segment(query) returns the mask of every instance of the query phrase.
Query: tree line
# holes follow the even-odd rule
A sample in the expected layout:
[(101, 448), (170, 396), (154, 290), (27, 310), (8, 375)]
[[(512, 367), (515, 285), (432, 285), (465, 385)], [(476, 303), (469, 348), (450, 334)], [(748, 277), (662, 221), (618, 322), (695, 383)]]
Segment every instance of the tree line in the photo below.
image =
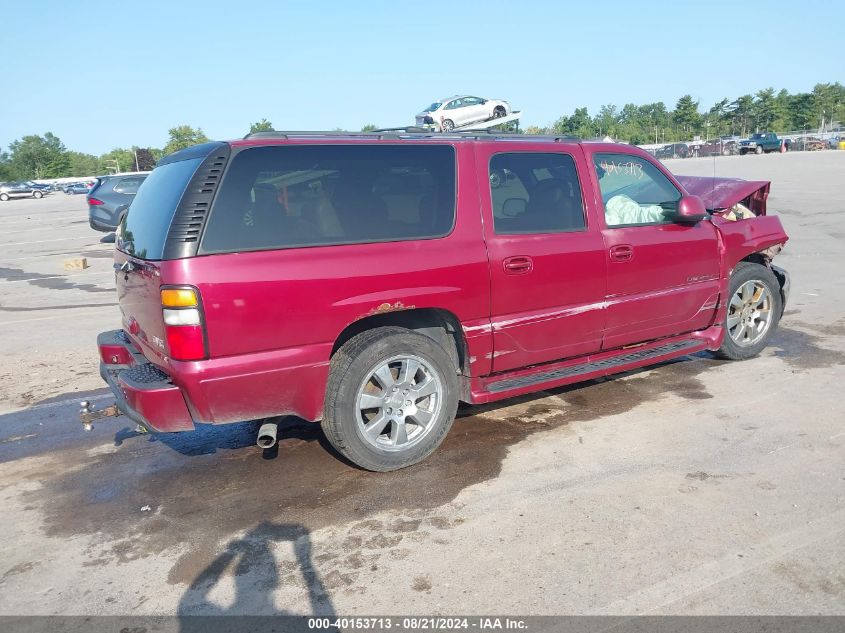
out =
[[(590, 115), (586, 107), (576, 108), (573, 114), (563, 116), (547, 127), (529, 126), (521, 131), (527, 134), (556, 134), (590, 138), (605, 135), (634, 144), (642, 144), (690, 140), (695, 136), (715, 137), (725, 135), (745, 136), (757, 131), (789, 132), (798, 130), (815, 131), (834, 121), (845, 122), (845, 86), (838, 82), (817, 84), (811, 92), (790, 94), (787, 90), (765, 89), (733, 99), (723, 98), (704, 112), (690, 94), (683, 95), (671, 110), (662, 102), (642, 104), (627, 103), (620, 108), (611, 104), (602, 106), (595, 116)], [(58, 137), (49, 132), (43, 135), (28, 135), (11, 143), (7, 151), (0, 150), (0, 181), (57, 178), (152, 169), (159, 158), (175, 151), (209, 140), (201, 128), (181, 125), (168, 130), (168, 141), (162, 149), (144, 147), (117, 148), (99, 156), (68, 150)], [(250, 125), (249, 133), (273, 130), (273, 126), (266, 118)], [(367, 123), (361, 131), (372, 131), (378, 126)]]
[(726, 135), (737, 135), (743, 137), (755, 132), (771, 131), (778, 133), (819, 130), (835, 121), (845, 123), (845, 86), (837, 82), (817, 84), (811, 92), (791, 94), (785, 89), (778, 91), (771, 87), (733, 99), (724, 98), (702, 112), (700, 103), (688, 94), (679, 98), (673, 110), (668, 109), (664, 101), (639, 105), (630, 102), (620, 108), (612, 104), (602, 106), (596, 116), (591, 116), (586, 108), (577, 108), (572, 115), (562, 117), (547, 127), (532, 126), (524, 129), (525, 134), (558, 134), (589, 138), (606, 135), (635, 144), (643, 144), (691, 140), (695, 135), (710, 138)]
[(128, 171), (145, 171), (153, 169), (157, 160), (170, 153), (209, 140), (201, 128), (194, 128), (188, 125), (182, 125), (169, 129), (168, 142), (162, 149), (136, 146), (128, 148), (117, 148), (99, 156), (68, 150), (59, 137), (48, 131), (43, 135), (28, 135), (10, 143), (8, 151), (0, 151), (0, 181), (47, 179), (69, 177), (79, 177)]

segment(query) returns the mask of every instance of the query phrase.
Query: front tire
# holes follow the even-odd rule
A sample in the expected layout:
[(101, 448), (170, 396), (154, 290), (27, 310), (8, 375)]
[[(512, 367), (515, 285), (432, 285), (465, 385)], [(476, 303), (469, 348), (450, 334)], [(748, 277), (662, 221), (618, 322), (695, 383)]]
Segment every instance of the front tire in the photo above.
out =
[(327, 438), (334, 448), (353, 463), (367, 470), (385, 472), (399, 469), (421, 462), (439, 446), (454, 421), (458, 400), (458, 382), (455, 363), (447, 352), (431, 338), (401, 327), (379, 327), (357, 335), (345, 343), (333, 357), (327, 387), (322, 427)]
[(763, 147), (758, 145), (755, 149), (755, 154), (759, 155), (763, 153)]
[(783, 308), (779, 282), (770, 269), (764, 265), (748, 262), (740, 262), (731, 275), (728, 294), (728, 304), (725, 320), (722, 325), (725, 331), (722, 345), (717, 352), (718, 357), (731, 360), (744, 360), (758, 355), (767, 345), (778, 324)]
[(0, 194), (0, 201), (2, 201), (4, 202), (9, 200), (9, 195), (5, 193), (1, 193), (3, 194)]
[(442, 132), (450, 132), (454, 130), (454, 123), (452, 120), (446, 119), (442, 121), (441, 128)]
[(39, 199), (43, 197), (43, 193), (39, 191), (34, 191), (33, 194), (32, 194), (35, 199)]

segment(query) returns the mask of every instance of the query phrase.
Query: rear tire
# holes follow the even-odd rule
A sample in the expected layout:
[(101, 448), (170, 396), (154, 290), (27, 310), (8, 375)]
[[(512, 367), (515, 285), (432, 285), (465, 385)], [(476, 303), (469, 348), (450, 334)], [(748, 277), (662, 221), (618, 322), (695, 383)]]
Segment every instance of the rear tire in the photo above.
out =
[(431, 338), (404, 328), (391, 326), (377, 328), (360, 333), (345, 343), (332, 358), (326, 394), (322, 427), (327, 438), (334, 448), (353, 463), (367, 470), (385, 472), (399, 469), (421, 462), (439, 446), (454, 421), (458, 400), (458, 381), (455, 363), (447, 352)]
[(505, 117), (506, 113), (505, 109), (501, 106), (497, 106), (493, 111), (493, 118), (500, 118)]
[(767, 345), (779, 322), (783, 307), (780, 284), (770, 269), (763, 265), (749, 262), (740, 262), (731, 275), (727, 298), (728, 306), (722, 326), (725, 332), (723, 342), (716, 355), (723, 359), (734, 360), (744, 360), (758, 355)]

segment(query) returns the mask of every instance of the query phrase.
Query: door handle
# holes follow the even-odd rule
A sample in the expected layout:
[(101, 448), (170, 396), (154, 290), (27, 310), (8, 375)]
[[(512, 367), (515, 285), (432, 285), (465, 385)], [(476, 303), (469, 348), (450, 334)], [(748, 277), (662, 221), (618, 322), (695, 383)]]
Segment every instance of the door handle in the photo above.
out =
[(632, 246), (628, 245), (618, 245), (610, 248), (610, 260), (617, 262), (621, 262), (630, 261), (633, 257), (634, 251)]
[(531, 258), (526, 256), (516, 256), (507, 258), (503, 262), (503, 267), (506, 274), (522, 274), (530, 272), (533, 267), (533, 262)]

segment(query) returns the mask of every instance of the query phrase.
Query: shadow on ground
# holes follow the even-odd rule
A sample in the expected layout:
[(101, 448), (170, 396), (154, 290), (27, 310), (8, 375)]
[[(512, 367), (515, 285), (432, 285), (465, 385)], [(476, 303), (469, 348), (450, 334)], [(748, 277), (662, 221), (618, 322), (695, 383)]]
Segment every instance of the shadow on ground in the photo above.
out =
[[(189, 616), (264, 615), (294, 615), (291, 611), (276, 605), (273, 594), (284, 584), (305, 584), (308, 597), (308, 614), (315, 616), (335, 616), (334, 607), (318, 572), (313, 565), (310, 533), (303, 525), (294, 523), (276, 523), (264, 521), (241, 538), (233, 539), (223, 548), (222, 552), (195, 577), (181, 597), (177, 612), (181, 619), (180, 631), (207, 631), (207, 622)], [(228, 606), (222, 607), (210, 599), (210, 594), (228, 574), (234, 578), (234, 597), (225, 601)], [(291, 543), (295, 556), (295, 562), (278, 562), (273, 550), (283, 543)]]

